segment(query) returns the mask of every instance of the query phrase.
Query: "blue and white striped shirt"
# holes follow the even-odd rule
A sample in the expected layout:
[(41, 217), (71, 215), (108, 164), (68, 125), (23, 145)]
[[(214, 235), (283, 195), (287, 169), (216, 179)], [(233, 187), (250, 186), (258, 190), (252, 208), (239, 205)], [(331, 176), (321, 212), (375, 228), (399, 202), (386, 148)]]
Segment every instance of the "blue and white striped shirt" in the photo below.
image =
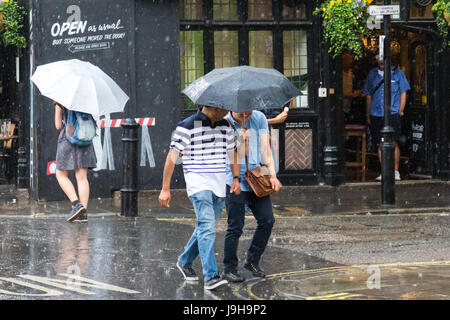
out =
[(203, 190), (211, 190), (219, 197), (225, 197), (226, 166), (227, 150), (235, 150), (234, 132), (225, 119), (215, 123), (215, 127), (211, 127), (211, 122), (209, 118), (199, 110), (197, 113), (185, 119), (179, 123), (173, 135), (170, 147), (180, 152), (183, 165), (183, 169), (188, 196)]

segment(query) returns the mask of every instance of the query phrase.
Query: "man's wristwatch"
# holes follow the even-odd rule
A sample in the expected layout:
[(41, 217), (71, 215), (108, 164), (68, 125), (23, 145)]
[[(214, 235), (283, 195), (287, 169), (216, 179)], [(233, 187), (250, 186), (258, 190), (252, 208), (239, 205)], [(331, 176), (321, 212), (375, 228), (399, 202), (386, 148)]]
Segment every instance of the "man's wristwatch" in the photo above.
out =
[(241, 182), (241, 177), (239, 176), (235, 176), (234, 175), (233, 180), (236, 179), (238, 179), (239, 182)]

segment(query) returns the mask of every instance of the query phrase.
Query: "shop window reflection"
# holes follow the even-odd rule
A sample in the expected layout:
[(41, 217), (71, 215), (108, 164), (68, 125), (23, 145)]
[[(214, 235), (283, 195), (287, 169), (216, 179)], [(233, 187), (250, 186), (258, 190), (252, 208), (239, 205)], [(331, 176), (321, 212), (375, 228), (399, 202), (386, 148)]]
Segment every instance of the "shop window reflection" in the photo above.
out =
[(180, 19), (183, 20), (202, 20), (203, 18), (203, 0), (183, 0), (179, 1), (179, 9)]
[(219, 68), (230, 67), (238, 66), (239, 62), (238, 55), (238, 31), (214, 31), (214, 58), (215, 68)]
[(249, 54), (250, 66), (264, 68), (273, 68), (273, 40), (272, 31), (249, 31)]
[(294, 106), (301, 107), (308, 107), (308, 101), (307, 97), (308, 93), (307, 54), (307, 36), (306, 31), (294, 30), (296, 31), (283, 31), (283, 57), (284, 75), (289, 79), (301, 90), (303, 95), (295, 100)]
[(219, 20), (226, 21), (237, 21), (238, 19), (238, 9), (237, 0), (214, 0), (213, 3), (213, 19), (216, 20), (221, 21)]
[(204, 74), (203, 40), (203, 31), (180, 31), (180, 58), (181, 80), (181, 85), (183, 89), (196, 79)]
[(248, 3), (248, 20), (272, 20), (273, 18), (272, 7), (272, 0), (249, 0)]
[(415, 53), (414, 88), (414, 101), (416, 105), (426, 105), (427, 101), (426, 97), (427, 97), (426, 69), (427, 52), (424, 45), (420, 45), (415, 48)]
[(433, 15), (432, 11), (433, 1), (429, 0), (413, 0), (411, 1), (410, 2), (410, 19), (424, 19), (430, 18), (428, 19), (433, 19)]
[(300, 19), (302, 20), (307, 19), (306, 8), (306, 4), (302, 2), (291, 0), (293, 1), (283, 1), (282, 14), (282, 20), (296, 20)]

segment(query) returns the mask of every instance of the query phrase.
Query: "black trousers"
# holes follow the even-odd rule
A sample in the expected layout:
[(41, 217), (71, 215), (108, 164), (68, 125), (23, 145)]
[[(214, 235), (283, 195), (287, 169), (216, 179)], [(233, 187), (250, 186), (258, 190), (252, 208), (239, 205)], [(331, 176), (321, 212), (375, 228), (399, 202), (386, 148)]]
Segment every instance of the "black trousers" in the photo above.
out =
[(224, 272), (232, 272), (237, 271), (238, 261), (237, 254), (239, 239), (242, 234), (245, 221), (245, 203), (250, 208), (257, 222), (257, 227), (247, 252), (247, 261), (259, 265), (259, 261), (265, 249), (270, 236), (275, 221), (274, 218), (270, 196), (258, 198), (252, 191), (248, 192), (241, 192), (238, 196), (230, 192), (230, 188), (227, 184), (227, 194), (225, 202), (228, 219), (228, 225), (225, 237), (224, 250)]

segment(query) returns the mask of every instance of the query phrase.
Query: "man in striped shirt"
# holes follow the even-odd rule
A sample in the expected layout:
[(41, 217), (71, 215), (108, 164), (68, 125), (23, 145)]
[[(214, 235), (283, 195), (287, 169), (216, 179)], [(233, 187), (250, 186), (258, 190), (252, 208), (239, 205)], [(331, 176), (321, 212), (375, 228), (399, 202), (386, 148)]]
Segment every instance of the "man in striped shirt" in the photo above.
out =
[(229, 112), (220, 108), (205, 106), (195, 114), (185, 119), (178, 124), (172, 139), (164, 168), (162, 188), (159, 197), (159, 201), (162, 206), (169, 207), (170, 203), (170, 183), (174, 168), (180, 155), (182, 161), (187, 193), (194, 207), (197, 219), (197, 225), (183, 252), (178, 258), (177, 266), (186, 280), (195, 281), (199, 279), (192, 268), (193, 261), (199, 254), (201, 258), (205, 288), (211, 290), (227, 284), (227, 281), (219, 276), (214, 249), (216, 223), (223, 208), (226, 195), (226, 159), (227, 155), (232, 164), (231, 169), (237, 178), (233, 182), (229, 192), (239, 194), (240, 190), (239, 177), (240, 170), (234, 138), (234, 133), (227, 121), (222, 118)]

